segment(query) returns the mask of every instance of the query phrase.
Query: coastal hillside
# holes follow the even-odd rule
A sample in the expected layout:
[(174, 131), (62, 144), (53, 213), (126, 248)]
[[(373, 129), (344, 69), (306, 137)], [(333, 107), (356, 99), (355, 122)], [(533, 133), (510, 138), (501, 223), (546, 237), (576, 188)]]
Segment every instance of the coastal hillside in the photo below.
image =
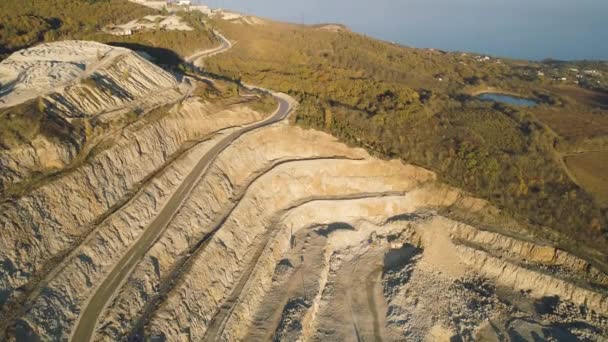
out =
[[(1, 313), (0, 328), (3, 338), (12, 341), (57, 340), (86, 341), (127, 340), (336, 340), (359, 338), (385, 340), (457, 338), (467, 341), (493, 339), (508, 334), (549, 338), (578, 338), (594, 341), (608, 332), (606, 324), (608, 277), (595, 263), (553, 246), (518, 238), (527, 233), (507, 214), (486, 201), (442, 182), (435, 172), (397, 160), (382, 160), (359, 148), (350, 147), (326, 133), (290, 125), (290, 118), (299, 113), (298, 102), (290, 96), (192, 72), (175, 76), (126, 49), (85, 41), (45, 43), (15, 53), (0, 64), (3, 70), (21, 70), (2, 96), (10, 120), (23, 119), (17, 109), (35, 95), (44, 106), (33, 106), (39, 116), (56, 118), (63, 128), (76, 121), (83, 124), (78, 160), (49, 171), (44, 163), (31, 165), (38, 173), (20, 172), (20, 182), (8, 181), (0, 206)], [(25, 152), (38, 141), (48, 139), (43, 119), (26, 144), (10, 146), (5, 153)], [(80, 137), (69, 130), (52, 148), (63, 152), (69, 139)], [(37, 149), (35, 162), (48, 161), (49, 151)], [(2, 168), (19, 173), (22, 158), (14, 158), (14, 168)], [(231, 50), (232, 42), (223, 42), (222, 53)], [(205, 61), (197, 61), (189, 68), (198, 70)], [(58, 85), (52, 74), (62, 70)], [(98, 49), (105, 58), (97, 60)]]
[(0, 314), (0, 341), (539, 341), (605, 341), (608, 331), (608, 186), (605, 171), (608, 149), (608, 68), (604, 62), (521, 61), (469, 53), (412, 48), (370, 38), (339, 24), (298, 25), (185, 3), (112, 0), (51, 0), (46, 2), (6, 0), (0, 3)]
[[(436, 171), (443, 180), (485, 198), (517, 219), (534, 236), (578, 253), (585, 253), (606, 266), (608, 216), (603, 168), (593, 168), (582, 155), (590, 151), (604, 160), (608, 150), (608, 66), (602, 62), (530, 62), (458, 52), (448, 53), (440, 50), (411, 48), (377, 40), (345, 30), (335, 32), (316, 27), (266, 21), (256, 25), (216, 19), (213, 23), (230, 38), (240, 42), (230, 51), (206, 62), (209, 72), (222, 74), (289, 93), (301, 102), (300, 111), (292, 118), (295, 124), (328, 132), (351, 144), (362, 147), (383, 158), (398, 158)], [(479, 100), (478, 94), (501, 93), (534, 100), (534, 108)]]

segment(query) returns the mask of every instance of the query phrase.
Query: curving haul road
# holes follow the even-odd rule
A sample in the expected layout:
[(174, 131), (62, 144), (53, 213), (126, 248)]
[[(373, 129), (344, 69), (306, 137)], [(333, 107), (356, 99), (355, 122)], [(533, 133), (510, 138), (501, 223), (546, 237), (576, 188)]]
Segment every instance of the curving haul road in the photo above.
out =
[[(87, 302), (78, 319), (70, 340), (79, 342), (90, 341), (93, 336), (99, 317), (115, 293), (120, 287), (147, 251), (162, 234), (175, 215), (181, 207), (205, 172), (221, 152), (233, 142), (244, 134), (262, 127), (267, 126), (285, 119), (292, 109), (292, 104), (286, 95), (272, 93), (278, 103), (278, 108), (271, 116), (259, 122), (244, 127), (226, 136), (204, 155), (167, 202), (159, 214), (145, 230), (137, 241), (120, 260), (111, 271), (97, 287), (94, 294)], [(222, 45), (218, 48), (196, 54), (187, 60), (191, 61), (223, 52), (233, 47), (229, 41), (218, 33), (215, 33), (223, 40)], [(252, 89), (264, 89), (253, 87), (248, 87)]]
[(229, 49), (233, 46), (232, 42), (225, 38), (222, 34), (215, 30), (213, 30), (214, 35), (220, 38), (221, 42), (220, 46), (206, 50), (201, 51), (197, 52), (190, 56), (186, 58), (186, 62), (192, 63), (201, 58), (207, 58), (224, 52)]

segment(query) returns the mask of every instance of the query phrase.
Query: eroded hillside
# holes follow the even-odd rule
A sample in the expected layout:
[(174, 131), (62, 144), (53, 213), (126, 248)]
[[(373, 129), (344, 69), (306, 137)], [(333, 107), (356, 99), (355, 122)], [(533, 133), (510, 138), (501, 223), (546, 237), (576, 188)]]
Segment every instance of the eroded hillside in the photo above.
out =
[[(587, 261), (552, 246), (530, 243), (532, 236), (489, 203), (439, 181), (434, 172), (396, 160), (379, 160), (361, 149), (349, 147), (328, 134), (289, 125), (289, 118), (299, 106), (291, 97), (194, 75), (173, 75), (130, 51), (90, 42), (73, 41), (47, 44), (17, 53), (1, 64), (12, 85), (2, 90), (3, 113), (11, 113), (10, 120), (23, 119), (15, 108), (32, 101), (44, 128), (49, 117), (61, 121), (60, 127), (81, 127), (50, 140), (42, 128), (26, 136), (17, 134), (2, 151), (3, 200), (0, 204), (0, 296), (2, 336), (8, 340), (39, 340), (109, 341), (139, 338), (166, 340), (270, 340), (434, 340), (577, 339), (600, 342), (608, 332), (608, 276)], [(56, 154), (56, 163), (44, 162)]]
[(129, 118), (135, 118), (142, 113), (185, 97), (194, 87), (187, 81), (179, 81), (171, 74), (152, 64), (128, 49), (112, 47), (94, 42), (68, 41), (62, 43), (46, 44), (18, 52), (0, 63), (0, 72), (3, 94), (0, 104), (2, 115), (2, 148), (0, 152), (0, 191), (5, 192), (36, 175), (61, 171), (89, 153), (91, 149), (98, 141), (128, 124)]

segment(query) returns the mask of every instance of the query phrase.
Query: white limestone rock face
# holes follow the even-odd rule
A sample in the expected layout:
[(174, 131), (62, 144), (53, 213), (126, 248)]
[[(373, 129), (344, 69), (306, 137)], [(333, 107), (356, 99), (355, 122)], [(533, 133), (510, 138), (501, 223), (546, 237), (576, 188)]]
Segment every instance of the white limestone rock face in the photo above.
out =
[(190, 91), (191, 85), (186, 82), (180, 83), (172, 74), (149, 62), (130, 50), (88, 41), (63, 41), (41, 44), (15, 53), (0, 63), (0, 108), (9, 109), (29, 101), (38, 101), (45, 111), (46, 121), (52, 121), (71, 132), (72, 136), (68, 138), (50, 140), (42, 134), (35, 136), (33, 140), (10, 149), (0, 150), (0, 191), (29, 178), (33, 174), (62, 170), (84, 151), (89, 138), (82, 129), (73, 129), (73, 119), (97, 119), (89, 123), (93, 130), (96, 124), (103, 121), (119, 119), (121, 115), (131, 112), (141, 113), (164, 104), (177, 101)]
[[(29, 100), (41, 97), (62, 117), (94, 116), (115, 110), (132, 102), (170, 88), (177, 88), (178, 82), (173, 75), (142, 58), (131, 50), (88, 41), (63, 41), (43, 44), (16, 52), (0, 63), (0, 108), (14, 106)], [(85, 84), (80, 83), (87, 78), (93, 81)]]
[(104, 58), (113, 57), (122, 54), (130, 53), (128, 49), (116, 48), (101, 43), (86, 41), (65, 41), (63, 42), (46, 43), (16, 52), (0, 63), (0, 84), (2, 84), (2, 91), (0, 99), (0, 107), (7, 107), (21, 103), (27, 100), (53, 92), (57, 87), (61, 87), (87, 74), (87, 70), (95, 69), (101, 66)]
[(7, 299), (19, 295), (15, 290), (24, 285), (43, 268), (46, 263), (74, 247), (89, 231), (97, 226), (97, 220), (137, 190), (140, 182), (160, 171), (166, 163), (176, 156), (187, 142), (203, 138), (212, 133), (228, 127), (240, 125), (259, 120), (262, 115), (243, 107), (226, 110), (204, 105), (193, 99), (184, 103), (180, 109), (176, 108), (163, 118), (149, 125), (141, 123), (132, 127), (117, 138), (112, 147), (102, 152), (90, 161), (70, 174), (54, 181), (14, 201), (8, 201), (0, 204), (0, 223), (3, 233), (0, 237), (0, 259), (16, 272), (1, 272), (0, 285), (7, 295)]
[[(57, 83), (35, 88), (40, 93), (51, 90), (44, 98), (48, 104), (57, 103), (52, 109), (68, 122), (75, 112), (92, 116), (106, 115), (106, 111), (124, 112), (137, 109), (142, 112), (141, 119), (128, 126), (104, 136), (104, 146), (82, 164), (59, 177), (51, 178), (32, 190), (14, 199), (0, 202), (0, 263), (2, 267), (0, 274), (0, 322), (10, 315), (15, 303), (25, 299), (22, 295), (50, 272), (54, 272), (42, 296), (31, 304), (30, 320), (44, 322), (45, 329), (35, 329), (43, 339), (56, 339), (70, 332), (66, 327), (77, 318), (79, 300), (85, 300), (91, 284), (106, 265), (116, 257), (138, 237), (139, 231), (163, 203), (164, 199), (198, 160), (203, 152), (190, 152), (191, 146), (223, 130), (259, 121), (265, 116), (242, 105), (233, 105), (228, 108), (205, 103), (196, 97), (187, 97), (192, 87), (189, 83), (180, 83), (169, 73), (129, 51), (89, 42), (61, 42), (33, 48), (35, 53), (26, 51), (14, 55), (12, 61), (20, 65), (25, 76), (51, 62), (57, 69), (60, 63), (90, 67), (99, 46), (107, 61), (93, 72), (93, 76), (115, 85), (120, 97), (103, 89), (80, 91), (90, 86), (78, 82), (82, 75), (55, 81), (69, 84), (62, 89)], [(0, 152), (0, 180), (10, 185), (47, 166), (60, 169), (78, 154), (77, 148), (69, 144), (54, 144), (41, 140), (23, 148)], [(147, 120), (146, 111), (166, 103), (166, 114)], [(87, 241), (96, 235), (104, 244), (101, 249), (87, 248)], [(45, 321), (49, 312), (57, 313), (54, 321)], [(27, 90), (34, 76), (28, 78), (29, 85), (14, 82)], [(80, 57), (76, 52), (81, 45), (86, 52)], [(188, 158), (179, 161), (183, 153), (190, 153)], [(38, 55), (43, 61), (32, 62)], [(125, 210), (115, 210), (126, 204)]]

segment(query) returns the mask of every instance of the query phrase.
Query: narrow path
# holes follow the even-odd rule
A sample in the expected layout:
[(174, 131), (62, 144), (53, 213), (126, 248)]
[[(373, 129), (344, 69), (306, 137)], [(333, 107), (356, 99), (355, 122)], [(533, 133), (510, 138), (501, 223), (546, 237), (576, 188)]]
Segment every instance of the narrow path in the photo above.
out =
[(566, 175), (570, 180), (572, 182), (580, 188), (583, 189), (583, 188), (580, 183), (567, 165), (565, 158), (569, 155), (567, 154), (563, 154), (557, 151), (554, 151), (555, 156), (554, 158), (561, 167)]
[[(352, 292), (352, 287), (347, 287), (346, 289), (348, 296), (348, 302), (350, 313), (350, 318), (354, 334), (354, 336), (358, 342), (361, 342), (362, 340), (359, 328), (355, 305), (354, 305), (353, 301)], [(356, 279), (358, 261), (361, 256), (357, 256), (353, 262), (351, 273), (351, 279)]]
[(588, 150), (584, 151), (567, 153), (562, 153), (555, 150), (556, 157), (559, 163), (562, 167), (567, 175), (571, 180), (574, 183), (580, 187), (583, 188), (568, 166), (565, 158), (571, 157), (578, 156), (589, 153), (597, 153), (608, 152), (608, 150), (603, 150)]
[(365, 296), (359, 295), (354, 298), (349, 297), (349, 302), (353, 325), (355, 326), (357, 338), (359, 340), (367, 340), (384, 341), (383, 322), (381, 313), (385, 312), (385, 308), (381, 305), (383, 298), (378, 287), (381, 283), (381, 277), (383, 270), (383, 264), (379, 263), (382, 258), (383, 254), (381, 250), (373, 250), (359, 256), (351, 262), (352, 268), (351, 278), (346, 282), (360, 279), (365, 280), (354, 287), (354, 292), (360, 294), (365, 293)]
[(260, 238), (262, 242), (258, 244), (258, 247), (255, 252), (249, 265), (244, 270), (241, 275), (237, 284), (232, 293), (214, 316), (209, 324), (204, 337), (203, 340), (208, 341), (215, 341), (220, 337), (228, 321), (237, 305), (240, 301), (240, 295), (251, 276), (259, 259), (266, 248), (266, 244), (264, 242), (268, 241), (272, 230), (267, 230), (264, 235)]
[[(302, 339), (302, 331), (294, 327), (293, 323), (297, 321), (301, 322), (311, 308), (306, 308), (298, 313), (291, 310), (289, 303), (300, 300), (309, 305), (320, 289), (319, 282), (326, 269), (323, 265), (326, 259), (325, 253), (327, 237), (312, 230), (317, 224), (297, 230), (293, 236), (296, 242), (282, 257), (291, 264), (285, 273), (280, 273), (276, 281), (263, 293), (262, 300), (253, 315), (251, 323), (247, 328), (247, 333), (243, 341), (270, 341), (277, 340), (288, 341)], [(223, 334), (219, 334), (216, 339), (221, 339)], [(231, 323), (238, 325), (239, 321)], [(275, 274), (275, 267), (271, 272)], [(289, 319), (285, 320), (288, 315)]]
[[(303, 266), (301, 262), (295, 265), (295, 268), (285, 275), (286, 280), (282, 281), (280, 286), (273, 286), (267, 293), (268, 297), (263, 297), (263, 315), (265, 315), (263, 319), (259, 319), (258, 312), (254, 317), (254, 321), (244, 341), (272, 341), (280, 323), (283, 312), (290, 298), (297, 297), (298, 291), (302, 291)], [(286, 258), (297, 263), (299, 259), (294, 256), (291, 258)]]
[(366, 288), (367, 302), (368, 308), (372, 316), (373, 322), (373, 335), (375, 341), (383, 341), (382, 335), (380, 319), (380, 314), (378, 311), (378, 304), (376, 301), (376, 287), (381, 283), (381, 277), (383, 270), (382, 266), (376, 268), (371, 272), (370, 272), (366, 279)]
[(232, 42), (225, 38), (222, 34), (215, 30), (212, 30), (216, 37), (220, 38), (221, 42), (220, 46), (206, 50), (201, 51), (197, 52), (190, 56), (186, 58), (186, 62), (193, 63), (197, 60), (203, 57), (207, 58), (224, 52), (228, 50), (233, 46)]
[(380, 341), (387, 340), (385, 329), (385, 319), (384, 315), (387, 311), (381, 279), (383, 269), (384, 247), (376, 246), (364, 251), (360, 255), (359, 252), (345, 249), (340, 252), (341, 257), (335, 259), (332, 267), (334, 271), (329, 275), (323, 297), (320, 302), (318, 311), (314, 318), (317, 336), (312, 339), (318, 341), (330, 340), (335, 341)]

